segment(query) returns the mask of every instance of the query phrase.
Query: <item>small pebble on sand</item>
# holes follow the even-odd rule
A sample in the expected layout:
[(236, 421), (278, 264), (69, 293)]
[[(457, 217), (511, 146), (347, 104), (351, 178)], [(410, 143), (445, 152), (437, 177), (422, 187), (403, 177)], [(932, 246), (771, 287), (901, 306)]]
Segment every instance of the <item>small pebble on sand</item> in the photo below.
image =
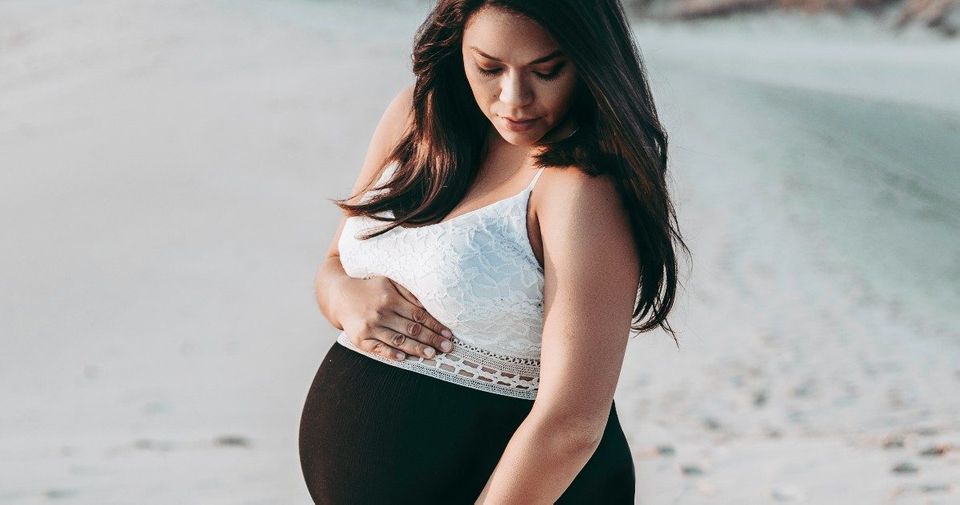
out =
[(901, 462), (892, 468), (893, 473), (910, 474), (917, 473), (919, 469), (916, 466), (909, 462)]
[(760, 390), (754, 393), (753, 402), (754, 406), (761, 407), (765, 405), (767, 401), (767, 392), (764, 390)]
[(715, 418), (707, 416), (707, 417), (702, 418), (702, 423), (707, 429), (715, 431), (719, 429), (721, 425)]
[(945, 455), (950, 449), (949, 445), (943, 444), (937, 444), (926, 448), (920, 452), (920, 456), (933, 457), (937, 457)]
[(656, 446), (657, 455), (663, 455), (670, 456), (675, 454), (675, 450), (673, 446), (667, 445)]
[(222, 435), (215, 440), (215, 445), (222, 446), (248, 447), (251, 444), (248, 438), (242, 436), (228, 435)]

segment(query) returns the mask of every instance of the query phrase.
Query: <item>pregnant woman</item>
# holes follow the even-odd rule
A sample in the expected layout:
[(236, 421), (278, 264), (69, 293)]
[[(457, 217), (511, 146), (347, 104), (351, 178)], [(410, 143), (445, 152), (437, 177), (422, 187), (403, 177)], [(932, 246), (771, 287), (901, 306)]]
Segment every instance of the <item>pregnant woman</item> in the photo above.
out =
[(315, 280), (320, 312), (341, 332), (320, 365), (306, 399), (299, 430), (301, 468), (311, 496), (317, 504), (634, 504), (635, 468), (613, 399), (630, 333), (662, 328), (676, 338), (666, 319), (674, 301), (677, 282), (675, 243), (685, 249), (666, 184), (667, 144), (621, 4), (616, 0), (440, 0), (417, 32), (413, 57), (415, 84), (399, 92), (380, 118), (351, 197), (336, 202), (345, 213)]

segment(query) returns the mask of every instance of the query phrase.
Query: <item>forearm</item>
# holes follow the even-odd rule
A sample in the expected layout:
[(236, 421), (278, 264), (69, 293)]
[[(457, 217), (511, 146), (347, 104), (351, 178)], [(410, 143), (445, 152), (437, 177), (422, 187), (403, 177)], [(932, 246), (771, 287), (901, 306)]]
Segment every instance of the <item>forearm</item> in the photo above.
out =
[(561, 496), (586, 464), (597, 448), (602, 430), (587, 430), (565, 427), (560, 423), (540, 418), (532, 412), (516, 430), (482, 492), (476, 501), (477, 505), (552, 504)]
[(337, 298), (338, 284), (346, 279), (350, 278), (344, 270), (340, 261), (339, 256), (333, 255), (327, 257), (318, 268), (314, 281), (314, 290), (316, 300), (321, 312), (324, 316), (333, 326), (339, 330), (344, 330), (336, 315), (336, 311), (335, 302)]

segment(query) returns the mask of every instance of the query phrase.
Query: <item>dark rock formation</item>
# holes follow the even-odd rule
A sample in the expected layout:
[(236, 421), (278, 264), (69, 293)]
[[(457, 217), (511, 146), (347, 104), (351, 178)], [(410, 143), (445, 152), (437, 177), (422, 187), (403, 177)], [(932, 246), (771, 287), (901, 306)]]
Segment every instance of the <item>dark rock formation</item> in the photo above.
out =
[(960, 0), (626, 0), (631, 11), (641, 17), (674, 20), (686, 20), (725, 16), (741, 13), (775, 9), (786, 9), (810, 13), (833, 12), (841, 14), (856, 10), (879, 14), (888, 12), (893, 8), (896, 12), (893, 28), (903, 28), (912, 24), (918, 23), (949, 36), (955, 36), (960, 30)]

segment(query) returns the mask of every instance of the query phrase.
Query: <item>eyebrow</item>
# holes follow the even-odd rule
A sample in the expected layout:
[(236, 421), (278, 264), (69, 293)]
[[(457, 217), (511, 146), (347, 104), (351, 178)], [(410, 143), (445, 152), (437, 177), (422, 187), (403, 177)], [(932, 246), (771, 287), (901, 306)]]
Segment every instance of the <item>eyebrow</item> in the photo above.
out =
[[(562, 51), (558, 49), (549, 54), (538, 58), (528, 63), (527, 65), (532, 65), (545, 62), (553, 59), (562, 55)], [(502, 63), (500, 59), (489, 55), (483, 52), (474, 46), (470, 46), (469, 48), (480, 55), (488, 59)]]

